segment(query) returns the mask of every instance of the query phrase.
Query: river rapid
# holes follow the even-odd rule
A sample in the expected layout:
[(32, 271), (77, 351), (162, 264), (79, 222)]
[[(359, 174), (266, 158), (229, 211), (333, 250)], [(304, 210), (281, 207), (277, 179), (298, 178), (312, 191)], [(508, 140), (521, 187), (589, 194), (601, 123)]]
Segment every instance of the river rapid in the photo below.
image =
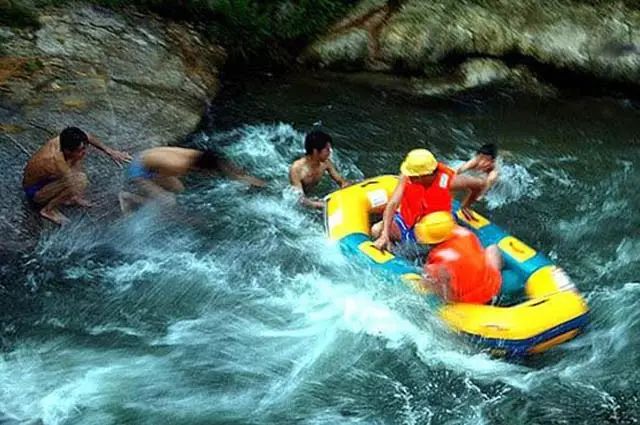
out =
[[(276, 78), (265, 75), (244, 82), (217, 101), (208, 130), (192, 138), (198, 147), (215, 146), (252, 173), (271, 182), (266, 190), (253, 190), (228, 179), (191, 176), (175, 210), (167, 213), (150, 206), (125, 219), (113, 213), (98, 221), (81, 216), (62, 229), (44, 225), (27, 251), (3, 253), (0, 320), (0, 424), (456, 424), (632, 424), (640, 421), (640, 279), (640, 190), (640, 105), (625, 98), (564, 97), (558, 100), (522, 99), (508, 92), (425, 102), (334, 81), (329, 76), (297, 75)], [(333, 136), (336, 167), (350, 180), (396, 172), (408, 149), (427, 146), (440, 160), (452, 164), (469, 158), (482, 143), (495, 142), (502, 151), (502, 179), (476, 208), (515, 235), (545, 253), (566, 270), (591, 307), (590, 325), (581, 337), (539, 356), (514, 363), (490, 357), (446, 330), (419, 295), (349, 263), (336, 246), (325, 239), (321, 214), (299, 208), (286, 180), (289, 164), (303, 153), (303, 137), (316, 123)], [(335, 188), (327, 179), (318, 189), (319, 196)]]

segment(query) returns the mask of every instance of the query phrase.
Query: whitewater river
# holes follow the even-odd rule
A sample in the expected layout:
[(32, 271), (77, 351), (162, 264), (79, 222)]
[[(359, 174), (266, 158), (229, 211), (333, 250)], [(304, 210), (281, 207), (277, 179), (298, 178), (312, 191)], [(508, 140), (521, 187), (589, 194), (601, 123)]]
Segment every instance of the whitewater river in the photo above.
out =
[[(271, 183), (269, 188), (258, 192), (226, 179), (190, 177), (176, 211), (166, 215), (150, 208), (124, 220), (113, 214), (97, 221), (81, 217), (63, 229), (47, 226), (33, 236), (35, 249), (5, 254), (0, 285), (0, 424), (514, 424), (634, 424), (640, 420), (640, 168), (640, 110), (631, 100), (576, 98), (553, 101), (522, 100), (506, 94), (444, 102), (419, 103), (323, 78), (256, 78), (217, 105), (212, 127), (197, 143), (220, 146), (234, 161)], [(584, 335), (543, 355), (516, 363), (490, 358), (443, 328), (417, 294), (349, 263), (324, 237), (321, 215), (298, 208), (287, 186), (288, 165), (302, 154), (303, 134), (319, 121), (334, 138), (334, 161), (350, 180), (396, 171), (405, 153), (413, 147), (428, 147), (445, 163), (467, 159), (480, 144), (494, 141), (504, 150), (502, 179), (478, 209), (564, 267), (591, 307), (590, 325)], [(333, 189), (327, 180), (319, 193)]]

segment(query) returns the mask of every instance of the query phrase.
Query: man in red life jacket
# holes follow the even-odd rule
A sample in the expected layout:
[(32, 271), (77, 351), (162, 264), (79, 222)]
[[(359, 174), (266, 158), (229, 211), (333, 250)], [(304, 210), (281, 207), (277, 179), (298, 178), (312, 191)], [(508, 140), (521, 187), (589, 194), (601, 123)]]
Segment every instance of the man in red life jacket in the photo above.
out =
[[(432, 212), (441, 211), (451, 211), (452, 205), (452, 190), (466, 190), (473, 194), (479, 194), (485, 185), (482, 179), (475, 177), (463, 175), (456, 175), (455, 171), (435, 159), (431, 152), (425, 149), (414, 149), (408, 153), (401, 167), (401, 178), (398, 184), (385, 208), (382, 221), (373, 225), (371, 229), (372, 236), (376, 238), (374, 245), (379, 249), (385, 249), (389, 250), (393, 241), (416, 242), (413, 227), (420, 218)], [(467, 196), (461, 208), (466, 208), (475, 200), (475, 196)]]
[(484, 249), (477, 236), (471, 231), (456, 224), (451, 214), (447, 212), (440, 211), (425, 216), (415, 225), (415, 234), (419, 243), (432, 245), (431, 249), (427, 256), (424, 267), (424, 276), (421, 284), (432, 290), (443, 298), (447, 302), (457, 302), (483, 304), (490, 302), (500, 293), (502, 282), (501, 270), (502, 266), (502, 259), (498, 246), (492, 245)]

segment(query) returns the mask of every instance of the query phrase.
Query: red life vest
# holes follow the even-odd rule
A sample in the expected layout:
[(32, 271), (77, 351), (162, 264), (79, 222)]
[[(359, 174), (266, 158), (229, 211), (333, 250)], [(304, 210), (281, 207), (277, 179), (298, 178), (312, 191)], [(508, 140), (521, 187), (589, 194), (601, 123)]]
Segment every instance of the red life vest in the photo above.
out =
[(483, 304), (488, 302), (500, 292), (502, 280), (500, 271), (488, 263), (485, 252), (477, 236), (469, 230), (457, 225), (452, 238), (436, 246), (429, 252), (425, 266), (426, 272), (436, 277), (441, 267), (445, 268), (449, 277), (449, 281), (447, 297), (448, 301)]
[(452, 205), (452, 196), (450, 192), (451, 183), (456, 171), (438, 162), (436, 175), (432, 183), (427, 187), (419, 183), (412, 183), (409, 179), (406, 183), (398, 211), (407, 227), (412, 228), (419, 219), (425, 215), (438, 211), (451, 211)]

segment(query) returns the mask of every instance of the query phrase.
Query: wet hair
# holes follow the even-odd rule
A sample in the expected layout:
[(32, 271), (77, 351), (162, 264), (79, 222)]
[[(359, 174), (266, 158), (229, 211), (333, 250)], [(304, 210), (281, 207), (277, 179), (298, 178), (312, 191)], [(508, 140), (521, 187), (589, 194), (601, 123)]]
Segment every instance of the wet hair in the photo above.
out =
[(497, 155), (497, 147), (495, 144), (489, 143), (491, 144), (485, 144), (480, 147), (477, 151), (478, 154), (482, 154), (490, 156), (493, 159), (495, 159)]
[(59, 137), (60, 143), (60, 149), (63, 151), (74, 151), (79, 148), (84, 144), (88, 143), (88, 137), (86, 133), (80, 129), (76, 127), (67, 127), (61, 132)]
[(193, 166), (199, 169), (206, 170), (215, 170), (220, 168), (220, 163), (222, 159), (220, 154), (212, 150), (204, 150), (196, 159)]
[(321, 150), (327, 146), (327, 144), (332, 143), (332, 138), (328, 134), (318, 130), (314, 130), (307, 134), (305, 138), (305, 151), (307, 155), (312, 155), (315, 150)]

